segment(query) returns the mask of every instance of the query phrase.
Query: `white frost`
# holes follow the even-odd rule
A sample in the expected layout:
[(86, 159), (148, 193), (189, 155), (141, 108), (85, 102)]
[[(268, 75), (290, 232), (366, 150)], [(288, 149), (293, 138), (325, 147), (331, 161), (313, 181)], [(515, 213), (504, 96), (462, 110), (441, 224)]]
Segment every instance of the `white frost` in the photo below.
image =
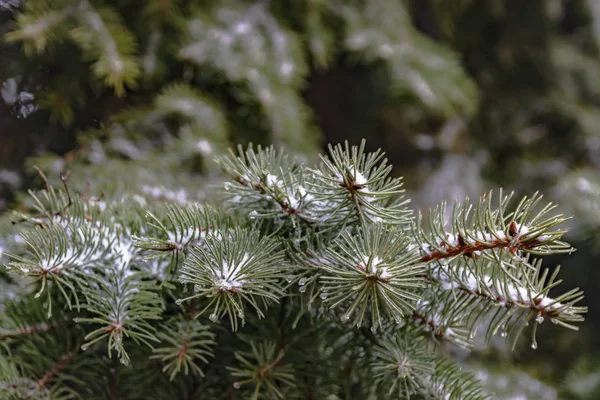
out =
[(227, 261), (224, 260), (220, 269), (217, 267), (212, 267), (215, 274), (214, 282), (220, 289), (227, 290), (238, 289), (242, 287), (247, 281), (244, 274), (240, 273), (240, 271), (251, 258), (246, 252), (241, 260), (236, 266), (230, 266)]

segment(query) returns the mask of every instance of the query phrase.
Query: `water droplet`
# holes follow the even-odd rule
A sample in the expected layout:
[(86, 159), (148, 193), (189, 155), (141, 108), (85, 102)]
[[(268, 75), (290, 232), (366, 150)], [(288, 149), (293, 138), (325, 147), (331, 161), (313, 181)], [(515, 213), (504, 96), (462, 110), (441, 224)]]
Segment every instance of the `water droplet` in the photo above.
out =
[(534, 350), (536, 350), (538, 346), (536, 342), (534, 342), (531, 344), (531, 348)]
[(500, 334), (501, 337), (506, 337), (507, 333), (505, 331), (501, 331)]
[(557, 323), (558, 325), (558, 320), (554, 319), (551, 319), (551, 322), (556, 325)]
[(214, 313), (210, 314), (209, 318), (212, 322), (216, 322), (218, 320), (218, 316)]
[(179, 279), (178, 279), (181, 284), (183, 284), (187, 283), (187, 278), (184, 276), (180, 276)]
[(291, 275), (287, 275), (285, 278), (288, 283), (291, 283), (293, 280), (293, 276)]
[(536, 322), (539, 324), (543, 323), (544, 321), (544, 317), (540, 315), (539, 314), (536, 318)]
[(239, 311), (237, 314), (239, 318), (243, 319), (244, 317), (243, 313), (241, 312), (243, 311)]
[(307, 281), (307, 279), (305, 278), (301, 278), (298, 283), (301, 286), (305, 285)]
[(321, 292), (320, 297), (322, 297), (320, 298), (324, 300), (326, 299), (328, 295), (327, 292)]
[(183, 303), (183, 299), (178, 299), (174, 302), (178, 305), (181, 305)]
[(372, 325), (370, 329), (371, 331), (371, 332), (375, 333), (377, 332), (377, 328), (374, 324), (373, 327)]
[(300, 293), (304, 293), (306, 290), (306, 286), (300, 286), (299, 291)]
[(82, 351), (86, 351), (88, 348), (88, 346), (86, 345), (82, 345), (81, 348)]
[(233, 386), (235, 389), (240, 389), (241, 385), (239, 382), (235, 382), (234, 381)]
[(125, 358), (121, 358), (120, 361), (123, 365), (127, 366), (129, 364), (129, 360)]
[(342, 321), (345, 322), (349, 320), (350, 319), (350, 315), (348, 314), (344, 314), (341, 318)]

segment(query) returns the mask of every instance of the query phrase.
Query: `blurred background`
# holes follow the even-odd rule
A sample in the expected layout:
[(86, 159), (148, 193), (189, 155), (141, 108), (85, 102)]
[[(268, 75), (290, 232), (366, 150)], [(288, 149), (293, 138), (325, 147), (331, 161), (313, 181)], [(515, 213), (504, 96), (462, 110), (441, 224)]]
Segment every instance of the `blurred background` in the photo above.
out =
[(237, 143), (281, 144), (301, 160), (311, 161), (330, 143), (367, 141), (368, 149), (384, 148), (397, 176), (404, 176), (406, 189), (415, 210), (424, 210), (444, 200), (475, 198), (490, 190), (516, 191), (517, 197), (539, 190), (565, 214), (575, 216), (569, 223), (568, 240), (579, 250), (571, 255), (547, 260), (547, 267), (562, 265), (563, 288), (580, 287), (586, 292), (587, 319), (578, 333), (549, 325), (538, 331), (539, 348), (533, 351), (524, 337), (514, 353), (505, 350), (501, 341), (459, 355), (503, 399), (600, 399), (600, 229), (600, 0), (340, 0), (203, 1), (149, 0), (0, 0), (0, 211), (21, 206), (23, 191), (43, 184), (33, 165), (38, 165), (55, 183), (62, 169), (69, 167), (80, 190), (114, 197), (123, 191), (153, 193), (178, 200), (210, 198), (210, 185), (220, 177), (211, 159)]

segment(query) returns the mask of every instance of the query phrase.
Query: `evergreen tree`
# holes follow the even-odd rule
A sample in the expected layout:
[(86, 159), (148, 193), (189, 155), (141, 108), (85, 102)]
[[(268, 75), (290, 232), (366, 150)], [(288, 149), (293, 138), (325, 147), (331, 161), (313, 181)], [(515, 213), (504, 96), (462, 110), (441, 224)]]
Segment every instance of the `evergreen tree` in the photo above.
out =
[[(199, 1), (31, 0), (0, 2), (4, 38), (0, 71), (3, 98), (11, 100), (13, 116), (46, 125), (43, 131), (77, 134), (80, 150), (63, 158), (47, 156), (29, 160), (29, 171), (37, 171), (44, 188), (14, 202), (15, 212), (5, 215), (0, 225), (2, 258), (6, 270), (0, 271), (2, 327), (2, 391), (16, 398), (233, 398), (335, 398), (485, 398), (473, 375), (450, 360), (456, 348), (505, 336), (512, 347), (527, 328), (535, 348), (536, 326), (547, 320), (573, 328), (581, 319), (580, 292), (554, 293), (558, 271), (543, 272), (540, 256), (572, 251), (562, 240), (564, 218), (550, 207), (541, 207), (538, 195), (514, 203), (502, 193), (446, 208), (443, 204), (423, 216), (412, 214), (381, 154), (350, 145), (333, 147), (319, 164), (312, 161), (320, 138), (302, 95), (309, 73), (356, 63), (383, 72), (395, 97), (403, 100), (399, 127), (421, 133), (417, 120), (441, 129), (435, 146), (457, 146), (443, 137), (461, 138), (465, 121), (479, 113), (473, 121), (490, 140), (490, 171), (500, 170), (507, 177), (523, 172), (502, 146), (516, 140), (530, 153), (540, 154), (535, 135), (505, 136), (506, 119), (511, 121), (511, 132), (521, 132), (539, 119), (559, 115), (588, 141), (593, 134), (594, 98), (586, 88), (595, 86), (593, 41), (559, 40), (546, 47), (553, 23), (567, 34), (574, 29), (566, 21), (581, 20), (582, 1), (562, 20), (542, 2), (532, 2), (528, 14), (545, 27), (537, 37), (509, 37), (515, 57), (477, 58), (480, 33), (489, 23), (469, 24), (483, 14), (495, 25), (510, 30), (522, 11), (496, 2), (432, 2), (332, 1)], [(554, 84), (547, 73), (535, 80), (537, 71), (551, 68), (561, 72), (549, 103), (526, 92), (517, 106), (503, 97), (506, 84), (515, 82), (514, 59), (527, 72), (532, 91)], [(590, 202), (567, 201), (578, 206), (579, 221), (593, 221), (597, 175), (583, 169), (562, 182), (571, 196), (588, 195)], [(457, 55), (412, 26), (410, 16), (429, 4), (443, 32), (434, 33), (463, 54), (472, 80), (459, 65)], [(247, 147), (249, 141), (284, 145), (297, 159), (272, 148)], [(216, 207), (215, 185), (222, 186), (226, 203)], [(533, 42), (545, 44), (534, 60), (527, 58)], [(245, 143), (237, 153), (222, 157), (231, 142)], [(489, 95), (478, 104), (475, 83)], [(227, 183), (211, 160), (216, 154)], [(454, 33), (453, 23), (474, 27)], [(10, 175), (0, 175), (1, 183), (15, 181)], [(551, 150), (564, 143), (549, 140)], [(422, 31), (433, 25), (417, 21)], [(505, 50), (506, 40), (492, 44)]]

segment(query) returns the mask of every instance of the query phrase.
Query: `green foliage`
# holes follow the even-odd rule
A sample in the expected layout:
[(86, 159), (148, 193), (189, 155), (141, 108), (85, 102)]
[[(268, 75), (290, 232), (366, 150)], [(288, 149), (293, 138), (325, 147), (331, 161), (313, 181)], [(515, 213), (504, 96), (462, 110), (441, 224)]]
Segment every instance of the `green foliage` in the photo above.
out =
[(403, 317), (414, 309), (414, 302), (419, 299), (423, 281), (417, 276), (425, 271), (419, 263), (416, 252), (408, 250), (408, 239), (399, 231), (379, 224), (363, 228), (353, 235), (348, 231), (343, 232), (333, 244), (332, 249), (328, 249), (326, 255), (314, 266), (325, 271), (320, 280), (323, 284), (321, 297), (325, 299), (325, 304), (332, 308), (343, 305), (347, 308), (342, 318), (345, 321), (350, 319), (355, 312), (354, 324), (361, 327), (367, 306), (371, 309), (371, 326), (374, 331), (383, 323), (382, 316), (401, 322)]
[[(64, 191), (49, 184), (42, 193), (31, 192), (26, 208), (11, 215), (20, 239), (11, 246), (7, 270), (17, 281), (28, 280), (34, 283), (18, 300), (2, 299), (4, 327), (0, 334), (7, 371), (3, 377), (17, 394), (36, 384), (35, 395), (62, 398), (121, 394), (125, 398), (136, 398), (150, 382), (158, 388), (148, 398), (231, 394), (234, 398), (277, 399), (335, 395), (350, 398), (442, 398), (478, 400), (488, 398), (474, 376), (437, 352), (442, 346), (472, 347), (480, 330), (488, 344), (494, 336), (504, 337), (512, 347), (532, 320), (532, 346), (537, 348), (536, 329), (545, 319), (575, 330), (587, 308), (578, 305), (583, 296), (577, 288), (550, 298), (560, 282), (557, 270), (542, 269), (542, 256), (574, 251), (562, 239), (564, 218), (536, 195), (511, 205), (509, 196), (484, 195), (477, 204), (457, 202), (448, 218), (443, 204), (433, 210), (426, 221), (408, 209), (399, 178), (392, 178), (382, 152), (366, 153), (364, 141), (360, 146), (331, 146), (319, 165), (310, 167), (273, 148), (242, 149), (218, 161), (230, 179), (221, 187), (230, 211), (193, 201), (186, 189), (171, 194), (162, 188), (130, 190), (119, 198), (98, 200), (72, 190), (68, 179), (78, 175), (61, 174)], [(80, 371), (79, 363), (92, 358), (95, 364)], [(35, 365), (36, 351), (44, 361)], [(123, 366), (114, 363), (113, 353)]]
[[(476, 108), (477, 98), (473, 83), (457, 62), (454, 52), (425, 36), (413, 26), (404, 3), (368, 0), (352, 2), (277, 2), (261, 4), (251, 1), (220, 0), (209, 4), (200, 1), (152, 0), (140, 5), (121, 0), (84, 1), (74, 0), (27, 0), (15, 13), (13, 26), (5, 36), (9, 46), (22, 46), (31, 60), (54, 69), (53, 60), (69, 60), (70, 66), (53, 72), (51, 82), (31, 87), (37, 106), (50, 111), (49, 119), (66, 127), (78, 125), (77, 113), (89, 111), (95, 102), (114, 95), (120, 98), (118, 106), (110, 110), (101, 129), (111, 135), (121, 135), (133, 121), (131, 111), (138, 112), (144, 130), (153, 131), (162, 126), (174, 136), (187, 129), (198, 130), (198, 139), (227, 141), (232, 134), (238, 135), (236, 124), (225, 131), (224, 115), (247, 126), (272, 142), (288, 146), (291, 151), (304, 156), (315, 150), (320, 140), (312, 115), (303, 95), (311, 68), (332, 68), (343, 65), (348, 53), (353, 63), (384, 64), (392, 81), (391, 95), (399, 97), (410, 97), (425, 106), (431, 114), (445, 118), (456, 115), (471, 115)], [(138, 101), (149, 91), (157, 92), (149, 102)], [(83, 132), (98, 128), (96, 123), (77, 127)], [(184, 119), (174, 124), (171, 118), (175, 113)], [(224, 87), (220, 92), (212, 89), (217, 81)]]
[(177, 301), (178, 303), (200, 297), (211, 300), (203, 310), (213, 310), (209, 318), (215, 322), (225, 314), (229, 317), (232, 329), (237, 330), (239, 317), (244, 322), (245, 304), (251, 306), (260, 317), (264, 316), (261, 305), (267, 305), (269, 300), (277, 302), (284, 294), (280, 286), (285, 270), (283, 252), (276, 249), (278, 243), (267, 238), (260, 238), (258, 231), (250, 232), (235, 228), (229, 232), (206, 236), (201, 246), (197, 246), (192, 249), (181, 270), (179, 281), (184, 284), (189, 283), (194, 285), (194, 295)]
[(294, 388), (294, 371), (292, 365), (279, 365), (284, 354), (282, 350), (278, 350), (276, 344), (272, 343), (259, 343), (249, 342), (250, 351), (246, 352), (235, 352), (235, 359), (244, 367), (233, 367), (229, 368), (232, 376), (238, 379), (233, 385), (237, 390), (246, 385), (250, 386), (248, 393), (250, 399), (258, 399), (262, 397), (269, 399), (284, 399), (290, 396), (285, 394)]
[[(77, 136), (80, 149), (61, 158), (44, 156), (28, 161), (48, 174), (46, 189), (15, 200), (16, 211), (0, 220), (0, 321), (0, 381), (0, 396), (24, 398), (322, 398), (485, 398), (475, 377), (438, 353), (506, 341), (513, 348), (526, 330), (537, 347), (536, 331), (545, 320), (575, 330), (586, 312), (579, 289), (560, 291), (557, 267), (545, 268), (541, 257), (570, 254), (572, 247), (563, 241), (566, 218), (536, 195), (515, 203), (503, 195), (456, 203), (451, 211), (443, 204), (416, 219), (402, 195), (403, 188), (380, 152), (368, 153), (364, 144), (332, 146), (317, 166), (308, 162), (320, 139), (305, 98), (326, 97), (320, 92), (306, 94), (307, 81), (334, 78), (354, 68), (372, 71), (373, 82), (351, 76), (347, 96), (384, 125), (388, 135), (372, 132), (392, 147), (392, 162), (452, 172), (447, 159), (470, 157), (465, 179), (480, 191), (481, 175), (503, 184), (519, 181), (518, 193), (562, 179), (550, 197), (573, 207), (577, 219), (568, 222), (580, 236), (595, 232), (598, 224), (596, 158), (597, 22), (585, 10), (598, 11), (592, 2), (534, 3), (525, 9), (505, 2), (439, 1), (434, 2), (328, 1), (215, 1), (29, 0), (0, 9), (6, 40), (0, 49), (6, 56), (0, 72), (17, 97), (8, 109), (22, 123), (13, 131), (32, 130), (39, 139), (49, 132)], [(464, 197), (454, 178), (442, 175), (423, 184), (428, 195), (450, 186)], [(297, 158), (271, 147), (247, 146), (222, 157), (231, 142), (275, 142)], [(211, 160), (215, 155), (228, 178), (220, 199), (212, 191), (223, 180)], [(567, 147), (574, 156), (553, 164), (547, 155), (559, 155)], [(414, 370), (398, 370), (398, 363), (407, 358), (417, 361)], [(340, 118), (363, 131), (351, 111)], [(583, 167), (568, 176), (553, 171), (572, 166)], [(405, 173), (410, 183), (423, 182), (422, 175)], [(336, 97), (328, 93), (325, 102), (337, 111)], [(223, 199), (221, 208), (205, 205)], [(72, 170), (67, 184), (63, 169)], [(476, 142), (486, 144), (475, 153)]]
[(387, 395), (391, 397), (402, 398), (408, 398), (423, 387), (429, 386), (428, 381), (433, 373), (435, 357), (427, 351), (426, 341), (421, 338), (410, 342), (399, 335), (391, 339), (387, 339), (376, 348), (373, 353), (375, 359), (372, 363), (375, 382), (382, 390), (388, 390)]
[(190, 372), (195, 375), (204, 376), (203, 372), (197, 364), (198, 360), (208, 364), (209, 362), (208, 358), (215, 357), (212, 348), (216, 343), (214, 340), (215, 334), (209, 331), (210, 327), (200, 324), (197, 320), (187, 321), (180, 319), (173, 319), (162, 326), (158, 335), (162, 342), (166, 345), (171, 345), (154, 349), (152, 359), (159, 359), (164, 363), (163, 372), (167, 373), (171, 382), (182, 371), (186, 376)]

